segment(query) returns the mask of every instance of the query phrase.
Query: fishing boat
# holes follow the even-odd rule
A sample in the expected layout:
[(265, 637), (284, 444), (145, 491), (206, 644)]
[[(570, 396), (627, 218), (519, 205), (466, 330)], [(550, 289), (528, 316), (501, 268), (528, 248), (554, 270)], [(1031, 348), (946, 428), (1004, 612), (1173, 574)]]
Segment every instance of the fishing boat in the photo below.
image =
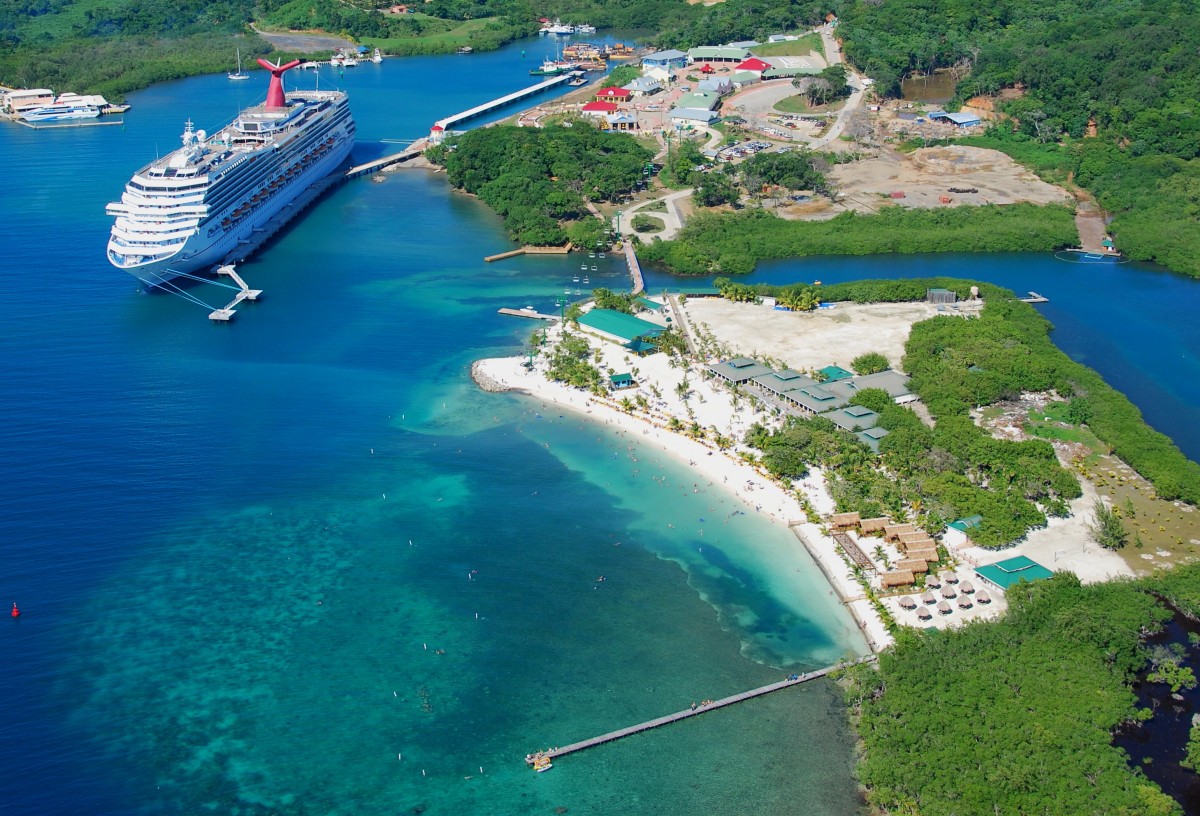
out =
[(343, 56), (342, 63), (343, 67), (357, 67), (360, 61), (354, 56), (350, 54), (344, 54)]
[(373, 64), (378, 64), (382, 63), (383, 59), (382, 55), (379, 48), (375, 48), (370, 59)]
[(311, 61), (306, 61), (301, 63), (298, 67), (303, 70), (318, 70), (320, 66), (319, 62)]
[(240, 56), (240, 49), (237, 49), (237, 72), (227, 74), (228, 79), (236, 81), (246, 80), (250, 79), (249, 75), (243, 72)]
[(553, 60), (546, 58), (539, 68), (530, 71), (530, 75), (537, 76), (556, 76), (576, 69), (575, 63), (559, 60)]

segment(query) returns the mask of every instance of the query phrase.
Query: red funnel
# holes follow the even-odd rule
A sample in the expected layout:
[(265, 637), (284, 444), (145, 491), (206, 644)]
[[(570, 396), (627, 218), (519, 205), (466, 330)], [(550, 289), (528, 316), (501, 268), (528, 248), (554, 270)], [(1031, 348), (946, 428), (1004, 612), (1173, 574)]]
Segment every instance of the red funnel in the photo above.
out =
[(257, 58), (258, 65), (271, 72), (271, 78), (265, 106), (269, 109), (286, 107), (286, 101), (282, 83), (282, 76), (284, 72), (299, 65), (301, 60), (294, 60), (286, 64), (273, 64), (262, 58)]

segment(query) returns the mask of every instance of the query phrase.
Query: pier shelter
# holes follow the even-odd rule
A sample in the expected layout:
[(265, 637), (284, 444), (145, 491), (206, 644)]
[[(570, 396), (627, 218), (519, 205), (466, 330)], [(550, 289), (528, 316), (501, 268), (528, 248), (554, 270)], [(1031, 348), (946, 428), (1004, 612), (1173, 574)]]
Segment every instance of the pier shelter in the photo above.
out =
[(606, 309), (593, 309), (578, 317), (579, 325), (591, 333), (607, 340), (621, 344), (626, 344), (636, 341), (652, 340), (664, 331), (663, 327), (618, 311)]
[(1003, 591), (1015, 584), (1024, 581), (1032, 582), (1047, 579), (1053, 576), (1052, 571), (1025, 556), (1017, 556), (991, 564), (977, 567), (974, 572), (985, 582)]

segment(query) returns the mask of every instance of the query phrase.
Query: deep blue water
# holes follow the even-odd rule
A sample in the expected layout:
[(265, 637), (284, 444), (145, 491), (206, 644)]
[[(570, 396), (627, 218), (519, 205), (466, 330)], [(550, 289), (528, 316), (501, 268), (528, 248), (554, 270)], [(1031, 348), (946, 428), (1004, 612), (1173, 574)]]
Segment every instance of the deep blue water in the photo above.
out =
[[(563, 761), (550, 775), (528, 772), (524, 753), (606, 731), (863, 651), (862, 639), (785, 530), (750, 514), (717, 525), (736, 505), (718, 490), (692, 492), (686, 470), (611, 433), (519, 398), (479, 393), (466, 376), (471, 359), (518, 350), (532, 326), (495, 313), (500, 306), (549, 305), (575, 267), (568, 259), (526, 259), (485, 266), (483, 256), (511, 247), (493, 213), (425, 170), (395, 173), (380, 185), (363, 179), (336, 190), (239, 272), (266, 295), (226, 326), (210, 325), (204, 308), (169, 296), (139, 294), (134, 280), (106, 264), (104, 206), (148, 157), (173, 148), (186, 118), (211, 131), (264, 92), (258, 74), (247, 84), (202, 76), (134, 93), (126, 126), (42, 131), (0, 127), (4, 330), (0, 334), (0, 600), (20, 602), (24, 615), (0, 632), (0, 811), (6, 814), (355, 813), (612, 813), (780, 812), (800, 801), (808, 812), (839, 816), (857, 811), (850, 742), (832, 689), (820, 684)], [(553, 46), (537, 40), (490, 54), (397, 60), (344, 72), (360, 132), (359, 158), (389, 149), (380, 139), (414, 139), (438, 118), (532, 83), (527, 71)], [(620, 261), (608, 258), (594, 282), (624, 285)], [(193, 292), (218, 306), (229, 293), (201, 286)]]
[[(337, 189), (240, 272), (266, 295), (227, 326), (210, 325), (204, 310), (177, 298), (144, 295), (102, 257), (109, 224), (102, 208), (151, 154), (173, 148), (186, 118), (211, 131), (263, 92), (258, 77), (245, 84), (204, 76), (135, 93), (126, 126), (47, 131), (0, 127), (3, 330), (0, 334), (0, 600), (20, 602), (25, 614), (0, 633), (0, 800), (5, 814), (348, 813), (574, 813), (856, 813), (850, 740), (832, 690), (815, 684), (562, 760), (551, 774), (532, 775), (520, 760), (528, 750), (573, 741), (862, 651), (862, 641), (786, 531), (748, 514), (714, 525), (736, 506), (718, 490), (691, 491), (685, 470), (606, 431), (520, 398), (478, 393), (466, 374), (471, 359), (517, 350), (532, 327), (495, 313), (500, 306), (549, 305), (576, 268), (569, 259), (526, 258), (485, 266), (481, 257), (510, 247), (494, 214), (424, 170), (395, 173), (382, 185), (362, 180)], [(1195, 451), (1196, 376), (1195, 283), (1146, 269), (1069, 267), (1038, 256), (822, 259), (766, 265), (759, 278), (835, 280), (892, 274), (966, 274), (1049, 295), (1056, 340), (1125, 388), (1155, 423)], [(552, 46), (542, 40), (480, 55), (400, 59), (344, 72), (366, 158), (388, 148), (379, 140), (416, 138), (436, 119), (530, 84), (527, 72)], [(621, 263), (610, 258), (593, 283), (623, 286)]]

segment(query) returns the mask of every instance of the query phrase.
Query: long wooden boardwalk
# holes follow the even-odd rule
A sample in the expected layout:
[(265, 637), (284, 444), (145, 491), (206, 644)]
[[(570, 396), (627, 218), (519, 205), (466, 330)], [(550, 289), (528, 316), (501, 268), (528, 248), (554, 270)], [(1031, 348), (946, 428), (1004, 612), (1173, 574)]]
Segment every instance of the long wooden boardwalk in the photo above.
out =
[(563, 74), (501, 97), (470, 109), (436, 121), (434, 126), (443, 131), (448, 131), (456, 125), (473, 118), (496, 109), (501, 108), (514, 102), (537, 94), (542, 91), (566, 82), (571, 78), (570, 74)]
[(877, 660), (877, 656), (870, 655), (859, 659), (841, 663), (815, 671), (799, 675), (761, 687), (737, 694), (655, 719), (561, 747), (556, 747), (526, 755), (526, 762), (533, 766), (541, 757), (550, 760), (625, 737), (768, 694), (772, 692), (814, 680), (848, 667)]

